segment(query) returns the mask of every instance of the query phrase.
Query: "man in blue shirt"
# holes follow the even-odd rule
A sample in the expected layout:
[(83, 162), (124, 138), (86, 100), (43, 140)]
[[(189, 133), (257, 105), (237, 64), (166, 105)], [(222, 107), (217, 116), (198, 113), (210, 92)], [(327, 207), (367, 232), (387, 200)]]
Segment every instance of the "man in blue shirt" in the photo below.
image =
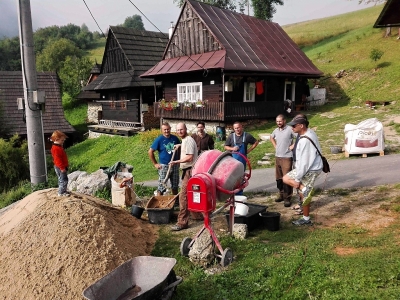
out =
[[(172, 165), (169, 174), (168, 173), (169, 164), (172, 159), (173, 150), (175, 145), (180, 144), (179, 140), (176, 136), (171, 134), (171, 127), (168, 122), (164, 122), (161, 127), (162, 135), (158, 136), (154, 141), (148, 151), (148, 155), (154, 166), (158, 171), (159, 177), (157, 190), (159, 195), (162, 195), (166, 190), (164, 183), (164, 181), (168, 175), (171, 184), (172, 194), (174, 195), (178, 194), (179, 176), (179, 164)], [(159, 160), (158, 163), (153, 152), (158, 151), (159, 155)], [(175, 154), (174, 161), (178, 157), (179, 159), (179, 155)]]

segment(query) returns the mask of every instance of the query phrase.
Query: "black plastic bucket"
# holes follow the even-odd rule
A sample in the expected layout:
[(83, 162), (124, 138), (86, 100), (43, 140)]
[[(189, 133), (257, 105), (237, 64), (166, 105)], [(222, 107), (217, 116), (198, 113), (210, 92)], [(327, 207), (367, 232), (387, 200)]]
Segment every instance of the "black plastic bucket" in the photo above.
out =
[(270, 231), (278, 231), (280, 227), (280, 218), (281, 214), (278, 212), (264, 212), (259, 214), (262, 220), (262, 222), (265, 228), (266, 228)]
[(145, 208), (136, 205), (132, 205), (131, 210), (131, 215), (139, 219), (140, 219), (143, 213), (144, 209)]

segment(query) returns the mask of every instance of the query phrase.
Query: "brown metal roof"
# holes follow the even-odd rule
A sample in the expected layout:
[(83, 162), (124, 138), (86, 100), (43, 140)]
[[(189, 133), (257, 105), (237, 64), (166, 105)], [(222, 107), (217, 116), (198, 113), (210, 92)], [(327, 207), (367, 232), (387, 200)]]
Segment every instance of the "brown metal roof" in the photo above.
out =
[[(37, 72), (37, 78), (38, 90), (45, 91), (46, 98), (45, 109), (42, 113), (43, 127), (44, 134), (50, 134), (56, 130), (60, 130), (66, 133), (71, 133), (76, 131), (65, 119), (61, 96), (58, 75), (54, 72)], [(4, 117), (6, 126), (10, 128), (12, 134), (27, 135), (26, 123), (24, 121), (24, 114), (22, 110), (18, 110), (17, 105), (17, 98), (24, 98), (22, 71), (0, 71), (0, 103), (2, 104), (4, 111)]]
[(388, 0), (385, 4), (380, 14), (373, 27), (375, 28), (384, 27), (400, 26), (400, 0)]
[(226, 52), (224, 49), (219, 51), (209, 52), (202, 54), (189, 56), (184, 56), (161, 61), (147, 72), (158, 74), (163, 74), (176, 73), (189, 71), (196, 71), (204, 69), (208, 69), (223, 68), (225, 60)]
[[(193, 9), (200, 19), (216, 38), (226, 52), (225, 59), (218, 64), (226, 71), (243, 71), (269, 73), (277, 73), (303, 75), (310, 77), (319, 77), (323, 74), (300, 49), (277, 23), (259, 19), (191, 0), (187, 0), (181, 11), (188, 5)], [(172, 73), (167, 69), (156, 66), (144, 74), (143, 77), (150, 77), (163, 74)], [(200, 66), (187, 64), (185, 70), (182, 66), (178, 71), (183, 72), (197, 71)], [(171, 65), (170, 60), (176, 60), (176, 58), (161, 61), (159, 64), (167, 65)], [(210, 68), (205, 65), (200, 65), (205, 69)], [(173, 46), (170, 41), (167, 48)], [(180, 58), (184, 60), (185, 56)]]

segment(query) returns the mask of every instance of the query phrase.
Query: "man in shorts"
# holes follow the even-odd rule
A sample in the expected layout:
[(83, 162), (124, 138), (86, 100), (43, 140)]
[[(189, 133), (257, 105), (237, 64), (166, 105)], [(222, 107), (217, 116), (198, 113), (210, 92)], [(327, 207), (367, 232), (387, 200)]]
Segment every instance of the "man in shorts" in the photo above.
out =
[[(293, 132), (298, 134), (299, 139), (294, 150), (296, 158), (295, 164), (295, 168), (283, 177), (283, 182), (297, 189), (299, 193), (300, 201), (302, 202), (303, 210), (303, 217), (300, 219), (291, 223), (298, 226), (303, 225), (312, 225), (309, 214), (310, 210), (310, 205), (312, 197), (314, 191), (313, 187), (316, 179), (321, 172), (323, 167), (322, 160), (316, 148), (321, 151), (321, 148), (317, 136), (314, 131), (308, 128), (309, 123), (305, 117), (300, 115), (294, 117), (292, 121), (287, 124), (292, 127)], [(311, 143), (310, 139), (314, 142), (315, 146)]]

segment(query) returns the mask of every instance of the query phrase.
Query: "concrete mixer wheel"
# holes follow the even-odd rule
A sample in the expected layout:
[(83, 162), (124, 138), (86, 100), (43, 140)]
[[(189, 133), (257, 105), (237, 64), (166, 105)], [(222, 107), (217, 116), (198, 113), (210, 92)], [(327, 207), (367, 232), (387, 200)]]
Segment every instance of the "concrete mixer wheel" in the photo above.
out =
[(226, 248), (223, 252), (221, 260), (220, 264), (221, 262), (222, 267), (225, 267), (229, 265), (233, 260), (233, 252), (230, 248)]
[(189, 256), (189, 252), (190, 250), (189, 246), (192, 241), (192, 239), (188, 237), (185, 237), (181, 243), (180, 247), (180, 251), (181, 255), (187, 257)]

